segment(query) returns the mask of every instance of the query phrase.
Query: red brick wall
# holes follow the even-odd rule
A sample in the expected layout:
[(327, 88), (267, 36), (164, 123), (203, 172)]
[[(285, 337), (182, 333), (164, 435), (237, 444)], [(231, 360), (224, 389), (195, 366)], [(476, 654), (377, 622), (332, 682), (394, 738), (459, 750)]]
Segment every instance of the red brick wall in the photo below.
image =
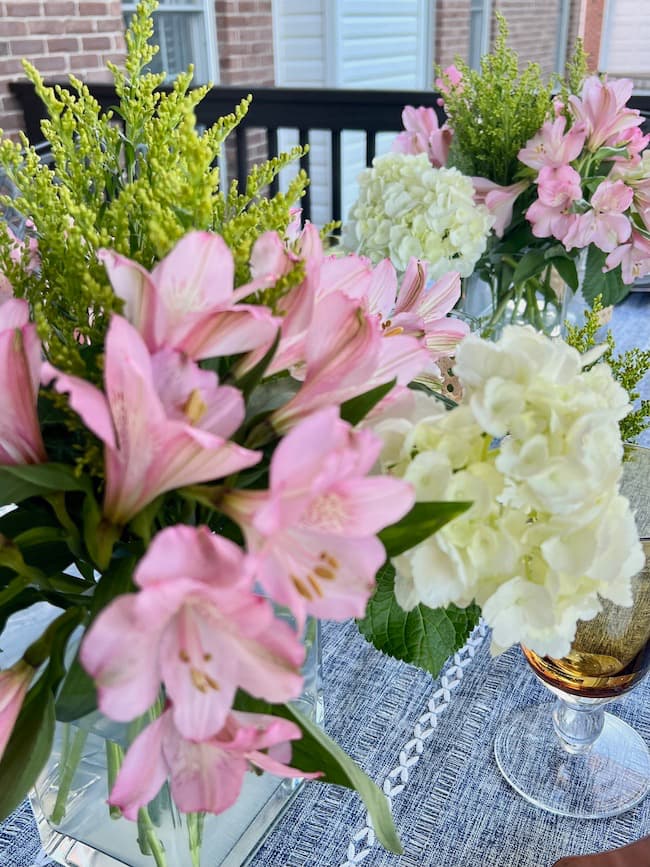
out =
[(457, 55), (467, 61), (469, 56), (470, 34), (470, 0), (438, 0), (436, 7), (435, 38), (435, 62), (439, 64), (444, 68), (453, 63)]
[(124, 48), (121, 0), (0, 0), (0, 128), (13, 138), (24, 123), (18, 103), (9, 93), (8, 82), (24, 77), (20, 59), (27, 56), (45, 78), (62, 78), (70, 71), (82, 78), (86, 76), (94, 81), (107, 80), (106, 60), (121, 61)]
[[(545, 78), (556, 71), (556, 44), (557, 34), (560, 24), (560, 4), (558, 0), (495, 0), (494, 9), (502, 13), (508, 23), (510, 36), (507, 44), (519, 53), (521, 69), (530, 61), (538, 63)], [(496, 32), (496, 21), (493, 21), (493, 39)]]
[[(273, 86), (275, 82), (273, 42), (273, 27), (272, 0), (216, 0), (215, 7), (219, 48), (220, 80), (223, 85), (240, 85), (251, 88)], [(267, 159), (266, 137), (263, 131), (250, 130), (247, 135), (247, 145), (250, 165)], [(227, 150), (229, 174), (233, 173), (232, 147)]]
[(598, 67), (602, 32), (606, 0), (583, 0), (584, 8), (583, 16), (584, 28), (583, 37), (585, 50), (589, 56), (587, 61), (589, 68), (592, 72), (598, 72)]
[[(508, 22), (510, 34), (509, 44), (519, 52), (521, 65), (525, 65), (529, 60), (539, 63), (546, 77), (555, 71), (556, 55), (556, 34), (560, 24), (560, 0), (494, 0), (493, 9), (502, 13)], [(436, 7), (435, 38), (435, 61), (444, 67), (454, 62), (456, 55), (460, 55), (465, 61), (469, 61), (470, 35), (470, 0), (438, 0)], [(572, 46), (577, 34), (581, 0), (571, 0), (570, 7), (568, 46)], [(492, 19), (491, 43), (493, 46), (496, 33), (496, 18)]]
[(272, 0), (216, 0), (215, 5), (219, 46), (219, 56), (221, 75), (221, 83), (225, 85), (242, 85), (273, 86), (274, 80)]
[(572, 56), (576, 40), (580, 35), (582, 0), (571, 0), (568, 30), (567, 51), (566, 57), (568, 61)]

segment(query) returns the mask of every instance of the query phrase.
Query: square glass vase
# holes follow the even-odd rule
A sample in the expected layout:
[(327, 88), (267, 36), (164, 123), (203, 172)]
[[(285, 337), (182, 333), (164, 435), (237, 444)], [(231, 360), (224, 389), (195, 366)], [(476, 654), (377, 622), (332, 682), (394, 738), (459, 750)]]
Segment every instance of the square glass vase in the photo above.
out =
[[(66, 867), (241, 867), (249, 861), (303, 784), (300, 779), (283, 779), (264, 773), (247, 773), (241, 793), (235, 804), (220, 815), (182, 815), (172, 802), (167, 783), (135, 823), (113, 814), (107, 804), (109, 765), (108, 756), (126, 749), (132, 737), (128, 725), (113, 722), (96, 712), (72, 723), (57, 723), (51, 755), (31, 794), (30, 799), (44, 850), (53, 861)], [(305, 641), (307, 652), (304, 668), (304, 692), (293, 705), (319, 725), (323, 723), (324, 711), (322, 688), (320, 632), (318, 621), (308, 620)]]

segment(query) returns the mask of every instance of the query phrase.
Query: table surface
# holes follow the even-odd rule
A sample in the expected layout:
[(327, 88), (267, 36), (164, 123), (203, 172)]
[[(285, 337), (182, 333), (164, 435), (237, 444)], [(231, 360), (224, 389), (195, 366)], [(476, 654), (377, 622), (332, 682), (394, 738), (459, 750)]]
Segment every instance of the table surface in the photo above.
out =
[[(326, 623), (323, 628), (323, 658), (327, 730), (382, 788), (390, 799), (395, 820), (405, 850), (402, 856), (387, 854), (376, 841), (359, 797), (353, 791), (314, 783), (305, 786), (251, 862), (254, 867), (350, 867), (361, 863), (370, 867), (550, 867), (560, 857), (616, 848), (650, 833), (650, 798), (618, 818), (585, 821), (564, 818), (540, 811), (519, 797), (502, 778), (494, 761), (493, 744), (497, 728), (509, 714), (528, 705), (549, 702), (550, 695), (534, 677), (518, 648), (492, 660), (486, 628), (479, 626), (466, 646), (449, 661), (438, 679), (379, 654), (360, 637), (353, 622), (344, 624)], [(42, 854), (30, 807), (26, 803), (0, 827), (0, 867), (48, 867), (52, 863)], [(611, 326), (619, 346), (650, 347), (650, 294), (635, 293), (616, 312)], [(650, 744), (650, 679), (608, 709), (628, 721)], [(3, 637), (0, 667), (5, 667), (18, 649)], [(21, 639), (26, 642), (29, 624), (21, 629)], [(643, 387), (644, 396), (650, 397), (649, 381)], [(639, 442), (650, 447), (650, 433)]]

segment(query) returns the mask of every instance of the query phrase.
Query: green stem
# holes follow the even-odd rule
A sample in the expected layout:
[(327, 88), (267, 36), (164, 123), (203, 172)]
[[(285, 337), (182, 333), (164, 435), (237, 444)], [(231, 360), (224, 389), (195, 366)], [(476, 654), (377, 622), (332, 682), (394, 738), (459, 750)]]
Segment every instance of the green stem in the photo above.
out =
[(55, 804), (50, 818), (53, 824), (60, 824), (65, 816), (67, 802), (75, 773), (79, 764), (88, 734), (87, 730), (78, 728), (70, 746), (66, 751), (67, 755), (62, 753), (60, 767), (61, 771)]
[(193, 867), (200, 867), (203, 832), (205, 813), (191, 813), (186, 816), (188, 832), (190, 853)]
[[(120, 745), (107, 739), (105, 742), (107, 769), (107, 781), (109, 795), (112, 790), (124, 757), (124, 751)], [(120, 818), (122, 814), (120, 808), (116, 806), (109, 805), (109, 813), (112, 819), (116, 819)]]
[(138, 841), (142, 854), (146, 855), (151, 854), (155, 861), (157, 867), (168, 867), (168, 864), (163, 844), (158, 838), (156, 830), (151, 821), (147, 808), (141, 808), (138, 813)]
[(493, 331), (494, 327), (498, 324), (502, 317), (506, 307), (512, 296), (512, 292), (507, 292), (499, 302), (494, 310), (485, 326), (483, 327), (481, 332), (483, 337), (489, 337)]
[(70, 517), (65, 504), (65, 495), (62, 491), (48, 495), (46, 499), (52, 508), (56, 517), (63, 528), (69, 533), (70, 537), (68, 545), (72, 553), (77, 557), (83, 556), (83, 547), (81, 543), (81, 537), (77, 527)]

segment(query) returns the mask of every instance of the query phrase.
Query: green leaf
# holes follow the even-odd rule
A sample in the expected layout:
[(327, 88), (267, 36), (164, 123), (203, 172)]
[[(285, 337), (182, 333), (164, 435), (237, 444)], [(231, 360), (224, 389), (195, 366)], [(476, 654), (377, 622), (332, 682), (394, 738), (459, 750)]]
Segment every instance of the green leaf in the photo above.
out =
[(390, 392), (395, 385), (396, 381), (394, 378), (392, 381), (378, 386), (362, 394), (348, 400), (342, 403), (340, 409), (340, 415), (343, 420), (355, 425), (365, 418), (368, 413), (377, 405), (384, 396)]
[(563, 257), (551, 258), (550, 262), (563, 280), (570, 288), (575, 293), (579, 287), (579, 279), (574, 259)]
[(377, 575), (377, 588), (367, 607), (365, 617), (357, 623), (361, 634), (379, 650), (386, 654), (417, 666), (437, 676), (448, 658), (464, 644), (478, 620), (480, 611), (477, 605), (470, 605), (465, 610), (452, 606), (434, 609), (421, 605), (406, 613), (397, 603), (394, 593), (395, 568), (388, 562)]
[(51, 691), (42, 677), (29, 692), (15, 725), (0, 762), (0, 820), (4, 819), (12, 813), (24, 799), (33, 786), (51, 752), (55, 724), (54, 703)]
[(235, 379), (233, 383), (243, 394), (246, 399), (261, 381), (276, 352), (282, 332), (278, 330), (274, 340), (269, 349), (258, 363), (246, 373), (238, 379)]
[(468, 502), (418, 502), (413, 507), (410, 512), (395, 524), (382, 530), (378, 535), (384, 546), (388, 557), (394, 557), (413, 547), (436, 532), (449, 521), (466, 511), (472, 504)]
[(49, 657), (49, 665), (41, 680), (45, 681), (54, 692), (57, 688), (65, 672), (63, 657), (68, 640), (72, 632), (86, 619), (86, 610), (82, 607), (73, 607), (68, 609), (48, 625), (40, 637), (30, 644), (23, 656), (24, 660), (35, 668), (40, 667)]
[(132, 577), (137, 560), (137, 556), (130, 554), (113, 558), (110, 566), (102, 575), (98, 581), (96, 589), (93, 595), (92, 611), (94, 617), (117, 596), (135, 591), (135, 588)]
[(87, 477), (75, 475), (72, 468), (64, 464), (49, 463), (45, 464), (5, 466), (0, 467), (0, 505), (7, 505), (19, 502), (33, 496), (45, 496), (49, 493), (63, 491), (90, 491), (90, 483)]
[(273, 705), (239, 692), (235, 701), (235, 707), (240, 710), (269, 714), (286, 718), (297, 724), (301, 728), (303, 735), (301, 740), (292, 742), (292, 765), (306, 772), (322, 771), (323, 775), (319, 781), (339, 785), (356, 790), (360, 795), (370, 815), (377, 837), (385, 848), (392, 853), (401, 854), (403, 850), (395, 828), (386, 797), (381, 790), (341, 748), (322, 729), (291, 705)]
[(543, 252), (539, 250), (529, 250), (518, 262), (512, 277), (512, 284), (517, 285), (538, 274), (543, 270), (547, 263)]
[(593, 156), (594, 162), (600, 162), (620, 156), (628, 160), (630, 155), (626, 144), (614, 147), (610, 146), (605, 146), (598, 149)]
[(85, 497), (82, 509), (83, 527), (83, 536), (87, 550), (98, 569), (103, 570), (109, 566), (114, 545), (121, 532), (113, 525), (105, 520), (102, 512), (93, 495), (89, 494)]
[(588, 250), (586, 267), (582, 290), (586, 301), (591, 305), (598, 295), (602, 296), (602, 303), (604, 307), (618, 303), (629, 294), (630, 287), (623, 283), (620, 265), (604, 274), (603, 269), (608, 254), (592, 244)]
[(57, 698), (55, 707), (57, 720), (64, 722), (74, 721), (96, 710), (97, 706), (97, 697), (96, 688), (93, 680), (85, 671), (79, 661), (78, 652), (67, 672)]
[(646, 225), (643, 218), (639, 213), (635, 212), (630, 212), (630, 218), (633, 224), (633, 228), (640, 234), (645, 238), (650, 239), (650, 230)]

